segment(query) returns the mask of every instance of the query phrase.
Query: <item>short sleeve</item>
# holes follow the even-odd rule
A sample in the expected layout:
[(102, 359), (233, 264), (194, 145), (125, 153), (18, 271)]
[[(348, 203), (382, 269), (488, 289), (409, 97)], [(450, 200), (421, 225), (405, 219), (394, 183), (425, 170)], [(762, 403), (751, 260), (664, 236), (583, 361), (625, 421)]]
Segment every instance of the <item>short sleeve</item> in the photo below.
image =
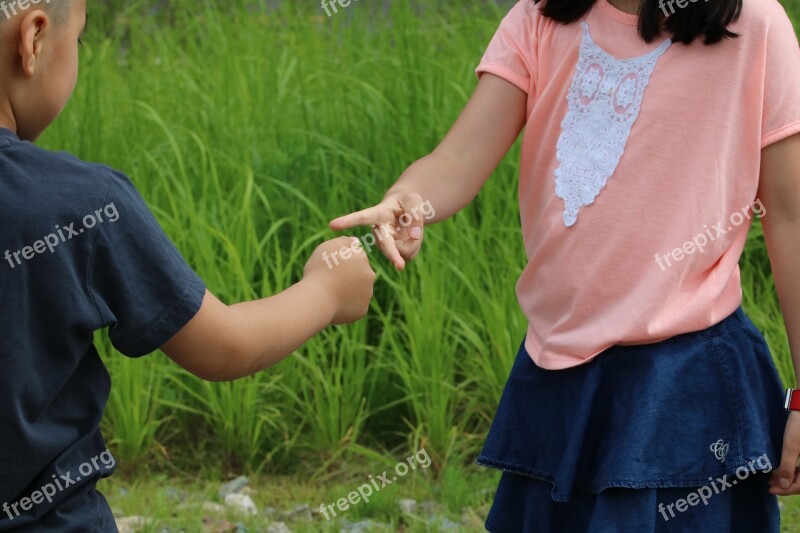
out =
[(129, 179), (123, 175), (109, 170), (111, 174), (105, 205), (94, 213), (98, 227), (89, 268), (88, 285), (103, 324), (109, 327), (109, 336), (114, 346), (126, 356), (136, 357), (153, 352), (174, 336), (199, 311), (205, 292), (205, 285), (189, 266), (162, 229)]
[(535, 25), (536, 21), (540, 16), (537, 5), (531, 0), (520, 0), (511, 10), (502, 21), (490, 43), (476, 71), (479, 78), (483, 73), (493, 74), (513, 84), (526, 93), (530, 95), (537, 61), (537, 49)]
[(772, 17), (767, 35), (765, 66), (764, 95), (762, 123), (762, 148), (800, 132), (800, 48), (791, 22), (783, 9), (778, 5), (775, 10), (777, 15)]

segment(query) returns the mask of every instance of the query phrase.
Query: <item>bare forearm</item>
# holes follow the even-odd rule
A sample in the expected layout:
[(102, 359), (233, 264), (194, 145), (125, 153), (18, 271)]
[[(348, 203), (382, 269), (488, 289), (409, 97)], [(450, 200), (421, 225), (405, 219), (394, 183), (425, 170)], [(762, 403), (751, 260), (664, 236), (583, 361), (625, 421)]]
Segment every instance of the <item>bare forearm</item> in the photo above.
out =
[(452, 128), (434, 152), (413, 164), (399, 179), (386, 195), (394, 195), (398, 193), (415, 193), (431, 203), (436, 213), (433, 221), (440, 221), (451, 216), (471, 202), (517, 138), (525, 123), (527, 95), (511, 83), (488, 73), (482, 77), (470, 101)]
[(238, 358), (238, 368), (231, 369), (235, 375), (227, 379), (235, 379), (255, 373), (277, 363), (295, 351), (310, 338), (329, 325), (333, 317), (333, 306), (326, 300), (327, 296), (322, 288), (309, 281), (302, 281), (276, 295), (265, 299), (241, 303), (230, 306), (231, 319), (236, 322), (236, 329), (240, 339), (241, 351)]
[(758, 195), (764, 207), (764, 214), (762, 224), (780, 304), (785, 323), (796, 376), (800, 373), (800, 275), (800, 252), (796, 246), (797, 236), (800, 232), (800, 135), (795, 135), (770, 146), (762, 151), (761, 172)]
[(426, 223), (438, 222), (448, 218), (467, 206), (477, 195), (492, 169), (469, 168), (456, 157), (442, 149), (438, 149), (411, 165), (388, 191), (386, 197), (412, 192), (418, 194), (433, 206), (436, 215)]
[[(366, 256), (355, 238), (341, 237), (326, 242), (317, 247), (304, 267), (302, 281), (269, 298), (227, 306), (207, 290), (200, 308), (193, 318), (171, 339), (161, 347), (162, 351), (176, 363), (196, 376), (209, 381), (228, 381), (251, 375), (280, 361), (330, 324), (348, 324), (361, 318), (367, 313), (372, 295), (375, 275)], [(324, 259), (345, 248), (351, 249), (351, 256), (334, 268)]]
[(332, 305), (327, 299), (324, 289), (309, 281), (302, 281), (277, 295), (261, 300), (227, 306), (207, 291), (200, 311), (175, 337), (162, 346), (162, 351), (182, 367), (200, 378), (211, 381), (228, 381), (247, 376), (275, 364), (293, 352), (309, 338), (323, 329), (329, 324), (333, 315)]
[(765, 228), (765, 235), (777, 292), (786, 328), (795, 371), (796, 379), (800, 382), (800, 348), (800, 251), (795, 244), (797, 237), (800, 233), (800, 217), (778, 220), (772, 219), (768, 225), (764, 218)]

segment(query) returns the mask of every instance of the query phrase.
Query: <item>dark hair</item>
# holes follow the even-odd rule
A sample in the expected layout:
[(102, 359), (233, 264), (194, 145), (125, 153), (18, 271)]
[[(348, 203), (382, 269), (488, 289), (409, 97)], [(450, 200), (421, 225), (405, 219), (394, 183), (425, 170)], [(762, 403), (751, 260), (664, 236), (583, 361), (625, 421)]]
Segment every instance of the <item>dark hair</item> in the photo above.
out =
[[(676, 9), (666, 9), (671, 0), (643, 0), (639, 9), (638, 31), (642, 38), (649, 43), (657, 39), (665, 32), (672, 34), (672, 41), (689, 44), (697, 38), (703, 37), (704, 44), (714, 44), (725, 38), (735, 38), (739, 35), (728, 30), (727, 26), (736, 21), (741, 13), (743, 0), (681, 0), (690, 4)], [(609, 0), (546, 0), (542, 8), (543, 15), (557, 22), (567, 24), (577, 21), (590, 11), (596, 1), (604, 2)], [(537, 4), (543, 0), (533, 0)], [(665, 12), (669, 12), (669, 16), (665, 16)]]

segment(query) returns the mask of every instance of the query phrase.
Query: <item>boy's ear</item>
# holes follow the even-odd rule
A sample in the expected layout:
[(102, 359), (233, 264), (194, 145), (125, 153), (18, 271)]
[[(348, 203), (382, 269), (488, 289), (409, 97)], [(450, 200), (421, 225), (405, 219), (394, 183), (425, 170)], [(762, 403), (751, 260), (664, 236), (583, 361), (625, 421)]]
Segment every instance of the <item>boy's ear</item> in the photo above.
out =
[(41, 54), (44, 38), (51, 26), (51, 22), (46, 12), (40, 10), (36, 10), (25, 14), (20, 22), (19, 31), (20, 38), (19, 47), (19, 53), (23, 72), (26, 77), (30, 77), (34, 74), (37, 62)]

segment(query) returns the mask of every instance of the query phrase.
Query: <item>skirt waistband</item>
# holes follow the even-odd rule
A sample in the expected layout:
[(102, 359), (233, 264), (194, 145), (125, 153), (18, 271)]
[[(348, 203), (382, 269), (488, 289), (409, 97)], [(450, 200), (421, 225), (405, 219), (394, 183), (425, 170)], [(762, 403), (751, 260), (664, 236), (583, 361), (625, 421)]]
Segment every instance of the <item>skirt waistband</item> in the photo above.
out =
[(740, 306), (736, 311), (718, 323), (702, 330), (676, 335), (663, 342), (681, 343), (707, 339), (711, 337), (716, 337), (742, 327), (750, 322), (743, 310)]

